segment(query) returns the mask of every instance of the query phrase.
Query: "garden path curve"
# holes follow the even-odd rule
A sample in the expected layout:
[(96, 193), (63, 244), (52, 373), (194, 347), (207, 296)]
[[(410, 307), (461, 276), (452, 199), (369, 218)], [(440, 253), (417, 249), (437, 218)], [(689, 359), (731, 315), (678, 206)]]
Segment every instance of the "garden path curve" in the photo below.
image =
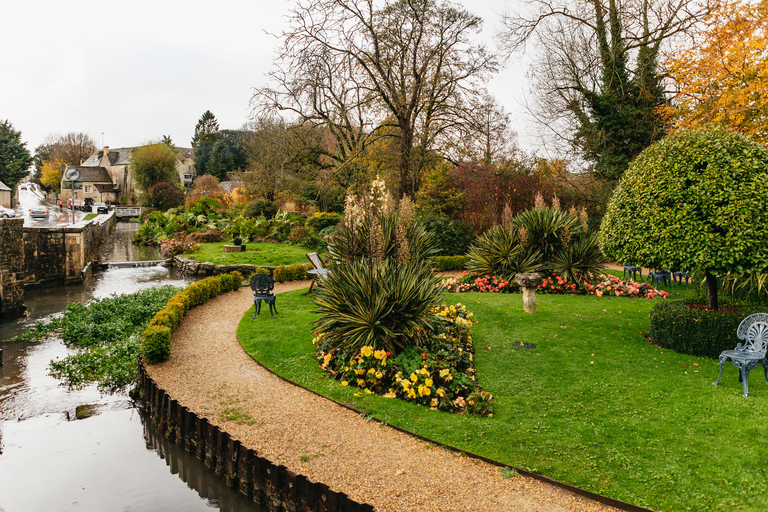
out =
[[(171, 359), (159, 365), (145, 365), (148, 375), (182, 405), (204, 417), (262, 456), (316, 482), (321, 482), (359, 502), (372, 504), (378, 512), (439, 511), (611, 511), (615, 509), (573, 494), (552, 485), (527, 477), (503, 478), (497, 466), (445, 450), (375, 422), (370, 422), (346, 408), (278, 378), (253, 361), (243, 350), (236, 337), (237, 326), (244, 313), (253, 303), (249, 287), (217, 297), (189, 312), (173, 336)], [(276, 293), (309, 286), (309, 281), (276, 285)]]

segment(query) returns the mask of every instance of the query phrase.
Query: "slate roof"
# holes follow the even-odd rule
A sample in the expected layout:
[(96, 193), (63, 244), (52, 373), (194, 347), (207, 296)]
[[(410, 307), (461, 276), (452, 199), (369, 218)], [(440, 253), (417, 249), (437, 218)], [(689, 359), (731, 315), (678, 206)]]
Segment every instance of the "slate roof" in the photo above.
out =
[(10, 191), (11, 189), (1, 181), (0, 182), (0, 191)]
[(77, 181), (86, 182), (106, 182), (112, 184), (112, 179), (105, 167), (78, 166), (73, 168), (78, 169), (80, 176)]
[[(109, 150), (108, 157), (111, 165), (115, 166), (118, 165), (127, 165), (129, 162), (130, 154), (134, 148), (116, 148)], [(103, 154), (103, 149), (91, 155), (82, 165), (84, 167), (95, 167), (100, 165)]]
[(95, 183), (94, 185), (98, 192), (102, 193), (118, 191), (118, 187), (115, 185), (111, 183)]

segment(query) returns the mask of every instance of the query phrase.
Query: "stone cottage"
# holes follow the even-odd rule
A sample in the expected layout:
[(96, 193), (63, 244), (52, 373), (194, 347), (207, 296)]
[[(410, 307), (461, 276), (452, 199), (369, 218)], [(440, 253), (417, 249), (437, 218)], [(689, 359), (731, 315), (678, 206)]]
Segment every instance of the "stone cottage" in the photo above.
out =
[[(66, 176), (71, 169), (77, 170), (78, 178), (75, 182), (74, 199), (81, 199), (91, 198), (94, 202), (137, 204), (137, 195), (129, 167), (130, 155), (135, 148), (122, 148), (112, 149), (106, 147), (95, 153), (79, 166), (68, 166), (63, 175), (61, 191), (59, 198), (66, 204), (69, 198), (73, 198), (71, 183)], [(179, 153), (179, 159), (177, 163), (177, 171), (179, 175), (179, 182), (185, 186), (190, 186), (194, 177), (194, 150), (190, 148), (176, 148)]]

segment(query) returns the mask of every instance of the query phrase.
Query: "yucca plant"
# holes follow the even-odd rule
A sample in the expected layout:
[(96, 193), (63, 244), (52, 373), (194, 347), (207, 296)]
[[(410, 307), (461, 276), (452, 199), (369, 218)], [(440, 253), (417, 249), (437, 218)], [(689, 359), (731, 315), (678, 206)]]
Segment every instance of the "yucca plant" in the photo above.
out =
[(401, 201), (398, 210), (382, 183), (377, 180), (372, 186), (370, 194), (348, 198), (344, 220), (335, 233), (331, 243), (329, 272), (315, 293), (316, 311), (322, 315), (318, 323), (318, 331), (326, 335), (329, 351), (336, 349), (353, 354), (365, 345), (398, 353), (406, 346), (420, 344), (428, 328), (429, 311), (442, 301), (442, 289), (437, 287), (438, 280), (432, 273), (429, 257), (436, 253), (434, 236), (415, 222), (412, 203), (406, 198)]
[(513, 278), (515, 274), (533, 272), (541, 268), (539, 252), (531, 248), (526, 248), (521, 244), (517, 231), (513, 229), (508, 229), (501, 226), (496, 226), (479, 237), (468, 253), (466, 267), (471, 272), (483, 275), (495, 275), (509, 280)]
[(569, 245), (572, 239), (579, 237), (584, 233), (584, 229), (578, 217), (564, 210), (557, 208), (541, 207), (524, 211), (515, 218), (513, 224), (518, 231), (526, 234), (527, 241), (522, 241), (523, 244), (540, 253), (542, 263), (549, 266), (556, 254)]
[(438, 280), (433, 274), (430, 267), (419, 262), (402, 263), (394, 259), (388, 259), (381, 262), (372, 262), (365, 257), (357, 260), (341, 262), (332, 265), (327, 276), (315, 294), (316, 311), (322, 315), (318, 323), (318, 330), (326, 334), (329, 347), (354, 354), (364, 346), (370, 346), (377, 350), (387, 350), (396, 354), (409, 345), (420, 345), (430, 327), (427, 321), (431, 309), (439, 305), (442, 300), (442, 291), (437, 286)]
[(602, 266), (602, 261), (603, 257), (598, 245), (596, 232), (588, 234), (584, 234), (556, 253), (551, 262), (551, 270), (561, 276), (572, 282), (576, 283), (581, 282), (598, 273)]

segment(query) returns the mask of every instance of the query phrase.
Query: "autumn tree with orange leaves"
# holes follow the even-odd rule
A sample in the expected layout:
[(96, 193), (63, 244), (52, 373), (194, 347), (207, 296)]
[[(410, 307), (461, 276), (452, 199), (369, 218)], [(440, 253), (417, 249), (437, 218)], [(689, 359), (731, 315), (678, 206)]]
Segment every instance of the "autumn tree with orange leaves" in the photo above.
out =
[(692, 45), (687, 49), (672, 53), (666, 63), (667, 71), (675, 86), (675, 93), (670, 104), (662, 108), (662, 112), (673, 128), (696, 127), (708, 124), (721, 124), (736, 130), (764, 144), (768, 142), (768, 0), (762, 0), (758, 3), (745, 1), (726, 3), (709, 16), (706, 29), (694, 36)]

